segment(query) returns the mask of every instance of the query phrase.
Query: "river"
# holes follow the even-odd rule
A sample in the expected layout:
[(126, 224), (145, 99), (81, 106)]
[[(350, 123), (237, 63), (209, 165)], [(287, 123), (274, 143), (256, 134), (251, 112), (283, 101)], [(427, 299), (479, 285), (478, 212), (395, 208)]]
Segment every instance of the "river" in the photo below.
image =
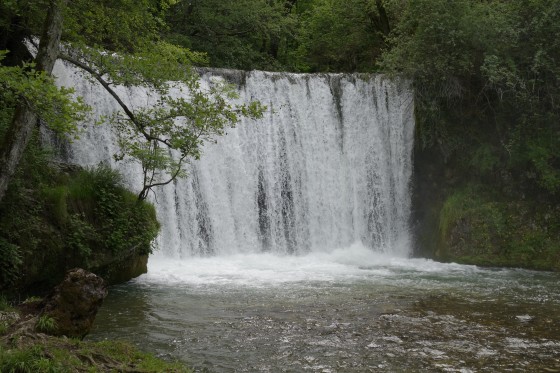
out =
[(94, 330), (88, 338), (92, 340), (116, 339), (129, 341), (164, 358), (182, 360), (199, 372), (527, 372), (560, 372), (560, 274), (513, 269), (484, 269), (473, 266), (437, 263), (429, 260), (397, 258), (374, 253), (356, 243), (348, 248), (299, 256), (281, 256), (273, 254), (243, 254), (179, 261), (157, 256), (152, 259), (148, 273), (126, 284), (112, 288), (96, 320)]

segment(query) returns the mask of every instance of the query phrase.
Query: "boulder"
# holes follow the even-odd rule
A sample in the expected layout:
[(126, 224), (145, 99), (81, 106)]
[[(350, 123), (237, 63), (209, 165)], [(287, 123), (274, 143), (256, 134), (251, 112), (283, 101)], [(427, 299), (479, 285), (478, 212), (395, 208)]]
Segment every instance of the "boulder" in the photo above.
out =
[(106, 284), (102, 278), (92, 273), (80, 268), (76, 268), (68, 271), (63, 281), (53, 289), (53, 291), (45, 298), (44, 305), (39, 318), (44, 317), (53, 318), (57, 326), (48, 332), (48, 334), (59, 336), (66, 336), (72, 338), (83, 338), (88, 334), (93, 324), (96, 314), (108, 292)]

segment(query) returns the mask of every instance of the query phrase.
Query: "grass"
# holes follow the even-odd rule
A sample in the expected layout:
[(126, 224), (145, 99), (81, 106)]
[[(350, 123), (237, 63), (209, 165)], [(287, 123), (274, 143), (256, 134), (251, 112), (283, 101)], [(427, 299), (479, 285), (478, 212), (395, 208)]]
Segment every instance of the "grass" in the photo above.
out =
[[(0, 324), (0, 373), (25, 373), (122, 372), (155, 373), (159, 372), (180, 373), (188, 373), (192, 371), (181, 363), (164, 361), (148, 353), (142, 352), (127, 343), (115, 341), (91, 342), (42, 334), (57, 329), (55, 318), (44, 315), (39, 317), (33, 322), (36, 313), (29, 313), (28, 309), (15, 309), (11, 307), (5, 297), (0, 296), (0, 306), (4, 306), (0, 314), (3, 320)], [(37, 298), (31, 298), (22, 304), (37, 303)]]
[(13, 309), (13, 308), (10, 303), (4, 295), (0, 295), (0, 311), (12, 311)]
[(55, 332), (59, 328), (55, 319), (47, 315), (43, 315), (38, 318), (35, 328), (37, 331), (46, 333), (50, 334)]
[(141, 352), (127, 343), (110, 341), (94, 343), (50, 337), (38, 343), (34, 343), (25, 347), (9, 349), (0, 345), (0, 372), (7, 373), (35, 373), (96, 372), (159, 372), (188, 373), (192, 371), (179, 363), (171, 363), (156, 358), (152, 355)]

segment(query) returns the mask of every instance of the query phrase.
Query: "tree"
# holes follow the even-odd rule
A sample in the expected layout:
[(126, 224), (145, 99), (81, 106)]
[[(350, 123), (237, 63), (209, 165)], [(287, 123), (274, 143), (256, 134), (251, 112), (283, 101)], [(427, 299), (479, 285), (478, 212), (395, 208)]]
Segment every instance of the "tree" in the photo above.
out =
[[(201, 145), (215, 136), (223, 134), (225, 128), (236, 124), (241, 116), (256, 118), (261, 117), (265, 108), (255, 101), (245, 104), (232, 105), (231, 101), (236, 97), (234, 92), (227, 84), (217, 83), (206, 90), (201, 87), (197, 76), (189, 66), (190, 62), (200, 60), (201, 56), (173, 45), (162, 42), (151, 44), (150, 50), (144, 50), (133, 55), (124, 53), (108, 55), (87, 46), (79, 52), (73, 49), (74, 56), (63, 54), (61, 58), (79, 67), (104, 87), (107, 92), (116, 100), (122, 110), (114, 114), (110, 120), (116, 127), (121, 153), (114, 156), (118, 161), (130, 157), (140, 162), (143, 172), (143, 186), (139, 194), (140, 199), (146, 198), (150, 190), (154, 187), (168, 184), (176, 178), (185, 175), (184, 167), (190, 158), (199, 159), (201, 152)], [(156, 103), (146, 108), (132, 108), (121, 99), (113, 88), (117, 85), (146, 87), (155, 97)], [(174, 94), (178, 89), (182, 95)]]
[[(28, 101), (25, 96), (22, 96), (17, 105), (13, 118), (12, 123), (4, 137), (2, 145), (0, 149), (0, 201), (1, 201), (7, 189), (9, 183), (20, 161), (24, 151), (31, 138), (33, 129), (37, 122), (38, 117), (35, 109), (33, 103)], [(50, 75), (57, 57), (62, 29), (62, 7), (66, 6), (67, 0), (51, 0), (45, 21), (40, 43), (34, 63), (36, 70), (40, 73), (44, 73), (43, 78)]]
[[(202, 62), (203, 55), (158, 40), (163, 14), (173, 1), (157, 0), (144, 0), (141, 5), (124, 0), (115, 2), (97, 1), (93, 5), (88, 1), (75, 1), (66, 7), (66, 0), (51, 0), (49, 4), (49, 10), (36, 59), (38, 68), (48, 77), (56, 60), (60, 58), (75, 65), (104, 87), (120, 105), (122, 112), (113, 116), (113, 123), (123, 132), (119, 133), (123, 152), (116, 158), (132, 157), (140, 161), (144, 170), (144, 184), (138, 198), (144, 199), (153, 186), (166, 184), (184, 174), (184, 165), (190, 157), (200, 157), (200, 147), (205, 140), (222, 133), (226, 126), (235, 125), (241, 116), (258, 117), (265, 109), (255, 102), (244, 105), (232, 105), (226, 100), (232, 96), (224, 87), (213, 87), (209, 92), (201, 89), (197, 81), (197, 75), (190, 67), (193, 62)], [(40, 112), (28, 104), (25, 96), (21, 96), (20, 102), (1, 151), (7, 155), (0, 164), (3, 193), (25, 147)], [(154, 107), (131, 110), (112, 88), (118, 84), (126, 86), (144, 86), (160, 96)], [(174, 98), (169, 92), (173, 85), (170, 80), (186, 86), (190, 100)], [(66, 101), (58, 100), (66, 105), (62, 110), (72, 108), (84, 109), (79, 101), (73, 106)], [(169, 154), (169, 149), (178, 151), (177, 159)], [(60, 49), (61, 33), (65, 44)], [(63, 27), (62, 14), (68, 18)], [(62, 94), (67, 98), (68, 90), (62, 90)], [(79, 115), (67, 119), (79, 119)], [(123, 19), (114, 19), (120, 15)]]
[[(535, 0), (523, 2), (456, 0), (451, 2), (444, 0), (418, 0), (407, 3), (389, 39), (390, 47), (383, 55), (382, 66), (386, 71), (406, 76), (414, 81), (417, 120), (420, 138), (424, 147), (438, 148), (445, 159), (467, 165), (476, 175), (510, 184), (513, 177), (526, 188), (531, 185), (540, 187), (544, 191), (556, 195), (560, 190), (560, 158), (556, 149), (560, 146), (560, 91), (558, 61), (560, 57), (560, 44), (555, 36), (560, 30), (557, 20), (560, 13), (560, 3), (553, 0)], [(508, 175), (503, 181), (500, 175)]]
[(314, 0), (311, 5), (307, 5), (309, 10), (302, 15), (299, 33), (299, 67), (309, 71), (350, 71), (373, 71), (376, 67), (376, 63), (386, 45), (385, 40), (390, 31), (390, 19), (383, 0), (351, 0), (344, 2), (329, 0)]
[(296, 24), (296, 19), (292, 12), (291, 4), (281, 0), (242, 0), (232, 1), (212, 0), (181, 1), (173, 6), (167, 18), (171, 27), (167, 37), (172, 41), (186, 47), (205, 52), (208, 54), (212, 66), (244, 69), (248, 70), (253, 69), (277, 70), (283, 69), (289, 64), (288, 55), (291, 44), (295, 42)]

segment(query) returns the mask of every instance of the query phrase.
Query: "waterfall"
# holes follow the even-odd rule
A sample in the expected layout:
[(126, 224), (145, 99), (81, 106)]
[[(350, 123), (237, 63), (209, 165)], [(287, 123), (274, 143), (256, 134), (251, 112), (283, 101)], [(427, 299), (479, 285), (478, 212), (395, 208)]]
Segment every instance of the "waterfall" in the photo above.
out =
[[(237, 85), (241, 100), (259, 100), (269, 108), (263, 119), (243, 121), (225, 135), (204, 146), (202, 158), (189, 166), (188, 177), (156, 190), (155, 204), (162, 229), (157, 243), (164, 256), (179, 257), (261, 252), (296, 254), (346, 247), (358, 241), (377, 252), (406, 256), (410, 250), (409, 224), (410, 206), (409, 183), (412, 173), (413, 121), (413, 98), (409, 82), (392, 80), (379, 75), (321, 74), (303, 74), (208, 70), (201, 73), (202, 82), (221, 77)], [(136, 191), (141, 187), (140, 167), (132, 163), (114, 163), (112, 155), (117, 152), (115, 139), (109, 125), (87, 124), (80, 138), (73, 142), (66, 151), (67, 160), (85, 166), (105, 162), (120, 170), (130, 188)], [(59, 63), (55, 68), (58, 84), (73, 87), (95, 111), (94, 117), (108, 115), (119, 107), (100, 86), (83, 78), (71, 68)], [(131, 106), (145, 105), (153, 99), (146, 90), (118, 87), (119, 92)]]

